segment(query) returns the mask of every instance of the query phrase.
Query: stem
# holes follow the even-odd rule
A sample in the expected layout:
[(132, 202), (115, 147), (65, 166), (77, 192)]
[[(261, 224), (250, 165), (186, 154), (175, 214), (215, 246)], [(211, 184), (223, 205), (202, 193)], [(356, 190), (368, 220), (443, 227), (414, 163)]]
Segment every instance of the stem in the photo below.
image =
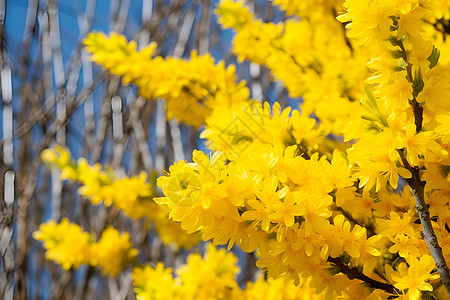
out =
[(412, 177), (406, 180), (410, 187), (416, 201), (416, 206), (417, 212), (423, 227), (422, 235), (430, 251), (443, 284), (447, 291), (447, 293), (450, 297), (450, 278), (449, 269), (442, 252), (442, 249), (439, 244), (431, 222), (430, 215), (428, 208), (425, 202), (424, 191), (424, 182), (420, 178), (419, 170), (417, 167), (413, 167), (409, 164), (404, 155), (402, 150), (398, 150), (402, 161), (404, 165), (411, 173)]
[(409, 101), (413, 109), (415, 120), (416, 132), (419, 133), (421, 129), (422, 131), (423, 112), (423, 107), (419, 105), (414, 96), (414, 99)]
[(332, 263), (338, 267), (341, 272), (347, 275), (349, 279), (358, 279), (369, 284), (372, 288), (381, 289), (391, 294), (397, 294), (395, 287), (387, 283), (383, 283), (375, 280), (361, 273), (358, 269), (350, 267), (343, 263), (339, 257), (335, 258), (329, 256), (327, 261)]
[[(413, 99), (409, 101), (409, 102), (413, 109), (415, 120), (416, 130), (417, 134), (422, 129), (423, 113), (423, 107), (418, 103), (414, 94), (412, 95)], [(407, 79), (412, 85), (414, 82), (414, 80), (412, 72), (412, 65), (408, 60), (408, 55), (406, 50), (401, 39), (400, 41), (399, 39), (398, 44), (401, 49), (403, 53), (403, 58), (406, 64)]]
[[(416, 201), (416, 207), (423, 229), (422, 236), (427, 244), (441, 278), (443, 284), (446, 289), (448, 295), (450, 298), (450, 278), (449, 269), (442, 252), (442, 249), (439, 244), (431, 222), (430, 215), (425, 201), (424, 192), (424, 187), (425, 183), (421, 180), (418, 166), (411, 166), (405, 157), (403, 149), (399, 149), (398, 152), (405, 168), (407, 168), (411, 173), (413, 177), (406, 179), (407, 182), (410, 187)], [(423, 114), (423, 109), (417, 101), (415, 96), (413, 94), (413, 99), (409, 101), (409, 102), (413, 109), (416, 131), (418, 133), (422, 130)], [(408, 61), (407, 52), (401, 40), (400, 39), (399, 45), (403, 53), (406, 64), (407, 78), (410, 83), (413, 83), (412, 66)]]

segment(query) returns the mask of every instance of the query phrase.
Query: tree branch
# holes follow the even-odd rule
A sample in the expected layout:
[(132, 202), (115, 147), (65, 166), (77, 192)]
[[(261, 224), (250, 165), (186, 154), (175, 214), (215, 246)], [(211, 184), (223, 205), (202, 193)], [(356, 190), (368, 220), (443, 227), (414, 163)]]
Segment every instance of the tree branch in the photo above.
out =
[(438, 271), (449, 296), (450, 296), (450, 278), (449, 269), (442, 252), (442, 250), (439, 244), (431, 222), (429, 211), (425, 202), (424, 191), (424, 182), (420, 178), (419, 169), (416, 167), (412, 167), (408, 162), (402, 150), (398, 150), (403, 164), (411, 173), (412, 177), (406, 180), (410, 187), (416, 201), (416, 206), (417, 212), (423, 227), (423, 232), (422, 236), (427, 244), (433, 258)]
[(380, 289), (392, 294), (397, 294), (395, 287), (387, 283), (383, 283), (375, 280), (365, 275), (355, 268), (350, 267), (343, 263), (339, 257), (335, 258), (329, 256), (327, 261), (332, 263), (337, 266), (342, 273), (346, 274), (349, 279), (358, 279), (369, 284), (373, 288)]
[[(422, 235), (427, 244), (435, 263), (437, 269), (440, 275), (442, 282), (446, 289), (450, 298), (450, 278), (449, 269), (442, 252), (432, 225), (429, 212), (425, 202), (424, 191), (425, 182), (421, 180), (418, 166), (411, 166), (404, 155), (404, 149), (397, 149), (398, 152), (405, 168), (411, 172), (412, 177), (406, 180), (410, 187), (416, 201), (416, 206), (417, 212), (423, 227)], [(423, 107), (418, 103), (413, 92), (413, 98), (409, 102), (413, 109), (416, 132), (417, 134), (422, 130), (423, 114)], [(398, 43), (403, 53), (403, 58), (406, 62), (407, 80), (414, 85), (414, 80), (412, 72), (412, 65), (408, 60), (407, 52), (401, 40), (399, 40)]]

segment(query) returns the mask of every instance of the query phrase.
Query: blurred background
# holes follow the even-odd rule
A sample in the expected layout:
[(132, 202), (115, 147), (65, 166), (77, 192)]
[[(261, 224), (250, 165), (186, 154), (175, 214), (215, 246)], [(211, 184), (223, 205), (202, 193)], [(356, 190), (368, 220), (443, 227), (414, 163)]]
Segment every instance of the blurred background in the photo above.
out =
[[(39, 156), (43, 149), (59, 144), (69, 148), (74, 158), (86, 157), (91, 164), (98, 162), (111, 167), (119, 174), (134, 175), (141, 171), (163, 173), (174, 161), (185, 160), (190, 161), (193, 148), (206, 150), (195, 128), (166, 119), (164, 100), (148, 101), (139, 97), (136, 86), (123, 86), (119, 77), (109, 74), (91, 61), (81, 42), (90, 31), (117, 32), (137, 41), (139, 47), (147, 45), (151, 40), (158, 44), (155, 55), (188, 58), (195, 48), (200, 54), (211, 53), (216, 60), (223, 59), (227, 64), (237, 64), (231, 50), (233, 31), (222, 31), (213, 12), (217, 1), (201, 0), (186, 1), (170, 0), (77, 0), (0, 0), (0, 90), (1, 94), (0, 115), (0, 205), (2, 212), (0, 218), (0, 299), (134, 299), (130, 272), (124, 272), (115, 278), (103, 277), (98, 270), (85, 266), (77, 270), (64, 272), (59, 265), (45, 260), (41, 243), (34, 240), (31, 235), (41, 223), (51, 219), (58, 221), (64, 216), (79, 224), (86, 231), (99, 234), (108, 223), (130, 232), (134, 247), (140, 250), (140, 263), (163, 261), (166, 266), (175, 266), (184, 262), (186, 251), (170, 246), (164, 246), (155, 233), (102, 205), (94, 206), (77, 194), (78, 185), (60, 180), (59, 171), (51, 171), (41, 163)], [(281, 83), (273, 83), (267, 69), (244, 61), (237, 69), (239, 79), (246, 80), (253, 98), (273, 103), (275, 99), (284, 107), (292, 102)], [(285, 18), (270, 2), (258, 0), (247, 3), (263, 21), (279, 21)], [(242, 271), (239, 279), (244, 283), (254, 275), (254, 255), (238, 253)], [(203, 245), (192, 249), (201, 253)]]

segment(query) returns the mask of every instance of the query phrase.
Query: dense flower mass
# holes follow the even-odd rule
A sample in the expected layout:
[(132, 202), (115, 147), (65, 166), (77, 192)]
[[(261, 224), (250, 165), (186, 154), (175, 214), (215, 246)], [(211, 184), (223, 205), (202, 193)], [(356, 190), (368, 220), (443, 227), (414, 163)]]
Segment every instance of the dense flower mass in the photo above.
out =
[(215, 299), (231, 299), (260, 300), (297, 299), (301, 297), (305, 299), (321, 299), (319, 295), (314, 295), (314, 291), (309, 288), (307, 279), (301, 286), (296, 286), (291, 283), (285, 283), (282, 278), (266, 280), (262, 277), (254, 283), (249, 283), (243, 291), (236, 282), (236, 276), (239, 270), (236, 264), (238, 258), (222, 249), (218, 250), (214, 246), (210, 245), (204, 258), (197, 254), (190, 255), (186, 264), (176, 270), (177, 277), (173, 277), (173, 272), (171, 268), (164, 268), (163, 263), (158, 263), (154, 268), (149, 265), (133, 269), (133, 278), (137, 299), (144, 300), (194, 299), (198, 300)]
[(173, 278), (171, 268), (165, 269), (163, 263), (158, 263), (155, 269), (148, 265), (134, 269), (133, 274), (134, 283), (138, 299), (229, 299), (238, 296), (239, 287), (235, 279), (239, 269), (236, 265), (237, 259), (234, 255), (228, 253), (223, 249), (219, 250), (210, 244), (205, 260), (198, 254), (191, 254), (188, 259), (187, 264), (180, 267), (176, 272), (178, 278)]
[[(327, 133), (342, 133), (343, 126), (350, 121), (350, 117), (359, 115), (361, 109), (357, 100), (361, 98), (364, 92), (363, 80), (367, 74), (367, 69), (363, 66), (366, 62), (363, 50), (348, 47), (342, 26), (336, 21), (333, 11), (342, 11), (341, 1), (320, 1), (319, 6), (317, 1), (272, 1), (278, 4), (290, 14), (297, 14), (301, 19), (293, 18), (277, 23), (265, 23), (256, 19), (240, 1), (236, 3), (231, 0), (221, 1), (216, 11), (222, 24), (226, 28), (233, 28), (236, 32), (233, 50), (240, 61), (246, 59), (259, 64), (266, 65), (277, 79), (283, 82), (292, 97), (302, 96), (304, 103), (301, 110), (306, 116), (312, 113), (321, 120), (321, 124), (327, 129)], [(235, 23), (229, 20), (239, 20), (239, 26)]]
[(70, 222), (65, 218), (58, 224), (51, 220), (47, 223), (42, 224), (39, 231), (33, 233), (34, 238), (44, 242), (44, 247), (46, 250), (46, 258), (54, 261), (58, 263), (66, 270), (72, 268), (76, 269), (83, 264), (89, 264), (93, 266), (99, 266), (102, 270), (102, 274), (107, 275), (115, 276), (120, 272), (126, 268), (136, 257), (138, 253), (137, 249), (132, 248), (129, 234), (126, 232), (121, 234), (114, 228), (110, 227), (103, 231), (101, 237), (98, 242), (91, 236), (87, 232), (83, 232), (79, 225)]
[(103, 203), (107, 206), (112, 206), (123, 211), (126, 215), (135, 220), (145, 219), (147, 224), (153, 223), (164, 244), (176, 243), (180, 247), (190, 248), (201, 241), (197, 236), (185, 234), (178, 223), (171, 221), (167, 218), (168, 212), (167, 208), (159, 206), (154, 202), (153, 198), (156, 194), (154, 184), (147, 181), (147, 175), (143, 172), (137, 176), (118, 178), (113, 170), (109, 169), (103, 170), (101, 164), (90, 165), (84, 158), (80, 158), (77, 162), (71, 159), (70, 153), (64, 148), (58, 146), (54, 149), (47, 149), (42, 152), (41, 158), (47, 165), (55, 167), (61, 170), (61, 178), (76, 181), (80, 181), (82, 185), (78, 190), (79, 194), (84, 197), (89, 198), (92, 204), (98, 204)]
[(89, 233), (85, 232), (76, 224), (71, 224), (68, 219), (64, 219), (57, 225), (53, 220), (41, 225), (39, 230), (32, 235), (36, 239), (44, 242), (44, 246), (47, 250), (45, 258), (58, 262), (66, 271), (72, 267), (77, 268), (82, 264), (89, 262), (91, 257), (92, 251), (91, 244), (92, 242)]
[(226, 68), (224, 63), (214, 64), (214, 59), (208, 54), (200, 56), (194, 51), (189, 61), (183, 60), (173, 57), (163, 58), (158, 56), (151, 58), (156, 45), (153, 43), (140, 51), (136, 50), (137, 46), (134, 41), (128, 43), (124, 37), (113, 33), (108, 37), (101, 33), (91, 33), (84, 42), (92, 54), (92, 59), (101, 64), (112, 73), (122, 76), (124, 83), (136, 83), (140, 88), (140, 93), (144, 98), (151, 99), (164, 98), (167, 102), (167, 118), (176, 118), (198, 128), (215, 107), (216, 105), (236, 103), (247, 100), (250, 92), (243, 81), (236, 83), (235, 66), (230, 66)]
[[(210, 245), (206, 259), (193, 253), (174, 279), (172, 270), (161, 263), (134, 269), (133, 277), (137, 299), (296, 299), (299, 295), (331, 299), (442, 299), (450, 292), (450, 276), (446, 261), (450, 263), (450, 157), (450, 42), (449, 33), (450, 3), (438, 0), (418, 0), (272, 1), (289, 15), (285, 21), (277, 23), (260, 21), (242, 1), (221, 0), (216, 9), (221, 26), (235, 30), (233, 50), (239, 61), (247, 60), (266, 66), (278, 81), (283, 82), (292, 97), (303, 97), (301, 108), (282, 108), (278, 102), (271, 105), (250, 99), (244, 82), (236, 82), (233, 66), (225, 67), (223, 62), (215, 63), (211, 56), (193, 54), (189, 61), (173, 58), (152, 57), (156, 44), (137, 52), (135, 43), (113, 33), (108, 37), (99, 33), (91, 34), (85, 42), (95, 61), (110, 71), (139, 86), (141, 95), (149, 99), (160, 97), (166, 99), (168, 116), (198, 127), (204, 125), (202, 133), (210, 150), (209, 154), (195, 150), (191, 162), (177, 161), (156, 181), (163, 194), (158, 197), (144, 174), (118, 180), (112, 172), (104, 172), (100, 165), (90, 166), (83, 158), (75, 164), (65, 150), (47, 150), (41, 155), (44, 161), (60, 169), (64, 179), (79, 180), (83, 185), (78, 192), (93, 202), (113, 205), (135, 219), (145, 217), (155, 222), (155, 228), (169, 241), (179, 239), (180, 243), (193, 243), (187, 234), (199, 233), (204, 241), (210, 240), (216, 245), (238, 246), (247, 252), (255, 252), (258, 258), (256, 264), (267, 276), (241, 290), (235, 279), (238, 270), (235, 257)], [(65, 269), (78, 266), (89, 253), (89, 236), (69, 226), (80, 241), (78, 250), (66, 250), (65, 240), (52, 240), (45, 229), (35, 236), (45, 242), (48, 258), (58, 261)], [(111, 232), (104, 243), (100, 240), (97, 245), (107, 251), (112, 248), (110, 240), (119, 237)], [(110, 273), (124, 265), (111, 264)], [(170, 231), (174, 223), (180, 231)]]
[[(335, 258), (348, 258), (347, 266), (364, 265), (363, 273), (374, 279), (385, 273), (384, 279), (394, 287), (383, 292), (396, 292), (417, 300), (423, 291), (434, 290), (426, 281), (433, 279), (432, 268), (423, 273), (425, 280), (414, 279), (417, 285), (408, 285), (404, 276), (387, 276), (388, 271), (378, 262), (381, 256), (392, 260), (398, 255), (407, 261), (403, 264), (395, 266), (400, 274), (405, 267), (413, 270), (419, 267), (423, 257), (431, 258), (427, 245), (420, 235), (421, 230), (414, 207), (415, 197), (405, 188), (400, 195), (390, 192), (399, 188), (399, 178), (404, 178), (411, 184), (417, 174), (430, 178), (439, 177), (431, 167), (448, 156), (447, 146), (442, 143), (446, 107), (441, 100), (450, 98), (444, 94), (447, 88), (442, 80), (446, 65), (438, 64), (439, 50), (433, 45), (436, 33), (425, 34), (426, 23), (433, 23), (432, 7), (415, 1), (404, 3), (376, 1), (365, 2), (345, 1), (339, 20), (347, 23), (348, 35), (324, 34), (324, 29), (339, 32), (339, 23), (329, 18), (332, 11), (341, 11), (339, 2), (327, 3), (314, 13), (308, 12), (308, 1), (283, 3), (275, 1), (292, 14), (302, 16), (301, 20), (291, 19), (282, 24), (264, 23), (254, 19), (251, 12), (240, 2), (222, 1), (217, 10), (223, 25), (237, 30), (234, 50), (240, 60), (247, 59), (268, 66), (285, 85), (293, 96), (303, 95), (302, 117), (294, 110), (281, 113), (279, 108), (260, 107), (256, 104), (232, 108), (229, 116), (223, 108), (206, 121), (206, 129), (202, 134), (216, 153), (209, 161), (194, 152), (192, 164), (176, 163), (170, 170), (170, 176), (157, 179), (166, 197), (156, 201), (171, 207), (171, 217), (189, 231), (201, 231), (204, 239), (212, 239), (217, 243), (239, 243), (244, 250), (251, 251), (258, 248), (258, 266), (267, 270), (271, 277), (287, 276), (300, 283), (300, 275), (312, 278), (311, 284), (320, 292), (325, 287), (330, 295), (340, 295), (343, 291), (341, 285), (320, 283), (327, 277), (330, 262), (343, 272)], [(172, 200), (171, 181), (187, 169), (204, 185), (196, 187), (196, 200), (189, 206), (181, 206)], [(342, 134), (345, 140), (357, 140), (344, 158), (339, 152), (329, 153), (325, 136), (330, 133)], [(424, 197), (430, 200), (444, 185), (436, 189), (435, 180), (428, 180), (425, 189), (429, 191)], [(437, 240), (445, 240), (449, 234), (436, 224)], [(312, 111), (321, 121), (318, 127), (306, 117)], [(340, 277), (328, 275), (327, 283), (340, 281)], [(237, 175), (240, 185), (227, 186)], [(322, 89), (316, 85), (322, 81), (327, 87)], [(363, 98), (360, 106), (354, 99)], [(296, 128), (308, 128), (301, 133)]]

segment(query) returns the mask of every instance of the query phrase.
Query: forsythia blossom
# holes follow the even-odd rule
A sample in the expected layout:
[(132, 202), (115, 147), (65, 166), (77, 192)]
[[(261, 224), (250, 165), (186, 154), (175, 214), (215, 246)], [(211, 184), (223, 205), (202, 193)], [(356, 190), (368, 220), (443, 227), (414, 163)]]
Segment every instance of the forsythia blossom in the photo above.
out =
[[(210, 154), (194, 150), (191, 162), (177, 161), (156, 181), (163, 194), (157, 197), (145, 174), (119, 179), (99, 165), (92, 166), (82, 159), (75, 163), (63, 148), (43, 151), (42, 160), (61, 170), (62, 177), (82, 182), (79, 193), (97, 203), (118, 207), (135, 220), (146, 216), (166, 241), (178, 239), (180, 244), (194, 244), (187, 234), (198, 233), (203, 240), (232, 247), (237, 245), (247, 252), (255, 252), (258, 258), (256, 265), (265, 271), (269, 280), (261, 279), (241, 290), (235, 279), (238, 269), (235, 256), (210, 246), (204, 260), (197, 253), (189, 256), (187, 264), (176, 270), (176, 278), (162, 263), (133, 269), (133, 278), (138, 299), (294, 299), (302, 297), (333, 299), (442, 298), (443, 285), (437, 280), (444, 263), (435, 264), (428, 245), (441, 244), (443, 258), (450, 263), (450, 125), (450, 41), (449, 34), (450, 4), (443, 0), (320, 0), (272, 0), (289, 16), (280, 23), (263, 22), (241, 1), (221, 0), (216, 10), (220, 24), (235, 31), (233, 50), (240, 62), (246, 60), (266, 66), (276, 79), (283, 83), (292, 97), (303, 97), (300, 109), (251, 100), (245, 82), (236, 82), (235, 67), (215, 62), (211, 56), (192, 53), (190, 59), (153, 57), (155, 43), (137, 52), (136, 44), (117, 34), (90, 33), (85, 43), (94, 60), (113, 73), (122, 76), (124, 83), (136, 83), (142, 96), (148, 99), (164, 98), (167, 102), (167, 114), (198, 128), (204, 125), (201, 137), (206, 139)], [(55, 223), (45, 224), (35, 237), (45, 242), (48, 258), (58, 261), (65, 269), (78, 266), (95, 253), (101, 255), (90, 263), (102, 265), (113, 251), (126, 262), (134, 253), (122, 255), (130, 246), (116, 233), (107, 231), (94, 248), (88, 235), (64, 220), (62, 226), (73, 235), (65, 238)], [(125, 265), (117, 261), (104, 271), (112, 274)], [(67, 249), (66, 242), (73, 238), (79, 240), (77, 248)], [(427, 244), (426, 230), (432, 230), (437, 237)], [(124, 246), (113, 249), (112, 240)], [(169, 224), (177, 224), (178, 231), (172, 230)], [(182, 228), (188, 233), (179, 236)]]
[(167, 114), (168, 118), (174, 117), (198, 128), (203, 123), (205, 118), (209, 115), (216, 105), (242, 102), (249, 98), (249, 90), (245, 86), (245, 82), (235, 83), (235, 66), (226, 67), (222, 61), (215, 65), (213, 57), (208, 54), (200, 56), (194, 51), (189, 61), (171, 57), (164, 59), (160, 57), (151, 58), (156, 44), (152, 44), (140, 51), (136, 50), (137, 46), (134, 41), (128, 43), (124, 37), (114, 33), (109, 37), (101, 33), (90, 33), (84, 43), (92, 54), (92, 59), (100, 64), (113, 73), (122, 76), (124, 83), (136, 83), (140, 88), (140, 93), (144, 98), (151, 99), (164, 98), (167, 102)]
[(210, 245), (204, 258), (197, 254), (191, 254), (188, 258), (187, 263), (176, 270), (177, 277), (173, 277), (173, 272), (171, 268), (164, 268), (164, 264), (158, 263), (155, 267), (147, 266), (133, 268), (133, 281), (138, 300), (194, 299), (198, 300), (209, 299), (229, 299), (260, 300), (267, 299), (274, 300), (306, 298), (311, 299), (322, 299), (318, 296), (308, 286), (308, 280), (298, 287), (290, 283), (285, 283), (282, 278), (275, 280), (271, 279), (267, 280), (260, 278), (254, 283), (249, 283), (243, 291), (236, 282), (236, 276), (239, 270), (236, 265), (237, 257), (230, 253), (226, 253), (224, 249), (219, 250)]
[(103, 202), (106, 206), (113, 206), (121, 210), (128, 216), (136, 220), (145, 218), (147, 223), (153, 222), (157, 231), (160, 235), (164, 244), (176, 243), (180, 247), (190, 248), (201, 240), (196, 236), (186, 234), (181, 228), (178, 223), (168, 220), (167, 215), (168, 211), (166, 208), (158, 206), (153, 199), (155, 195), (154, 186), (147, 181), (147, 176), (143, 171), (137, 176), (118, 178), (112, 170), (102, 170), (101, 164), (89, 165), (85, 158), (80, 158), (77, 162), (73, 161), (69, 152), (63, 148), (58, 146), (54, 149), (47, 149), (43, 151), (41, 157), (44, 162), (51, 166), (55, 166), (61, 170), (61, 178), (75, 181), (78, 180), (83, 184), (78, 190), (79, 194), (90, 199), (93, 204), (98, 204)]
[(58, 224), (52, 220), (40, 226), (40, 230), (33, 233), (33, 237), (38, 240), (43, 241), (47, 259), (52, 260), (60, 264), (66, 270), (73, 268), (77, 268), (82, 264), (87, 264), (100, 267), (104, 275), (116, 276), (121, 271), (125, 269), (131, 261), (135, 259), (138, 253), (137, 249), (132, 248), (128, 232), (120, 234), (115, 228), (110, 227), (103, 231), (101, 237), (97, 243), (87, 232), (83, 232), (79, 225), (70, 222), (65, 218)]

